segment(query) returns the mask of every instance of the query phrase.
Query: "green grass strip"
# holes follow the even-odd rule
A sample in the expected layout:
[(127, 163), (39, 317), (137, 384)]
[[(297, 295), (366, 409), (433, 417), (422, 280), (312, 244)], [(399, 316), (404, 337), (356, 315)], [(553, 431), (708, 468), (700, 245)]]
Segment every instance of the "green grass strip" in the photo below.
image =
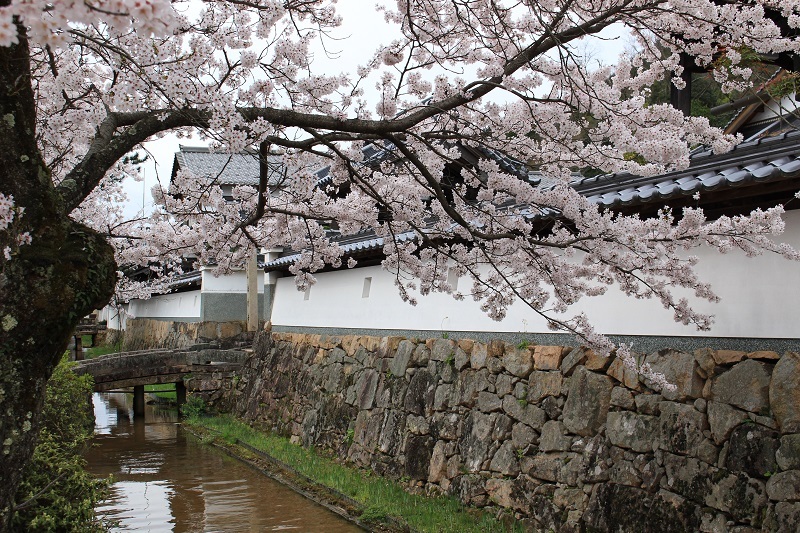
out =
[(96, 346), (85, 349), (84, 353), (85, 359), (90, 359), (104, 355), (115, 353), (120, 351), (118, 346), (106, 345)]
[(175, 390), (175, 384), (167, 383), (167, 384), (145, 385), (145, 392), (149, 393), (153, 393), (156, 397), (172, 401), (176, 401), (177, 397)]
[(286, 438), (259, 431), (230, 416), (222, 415), (211, 417), (195, 417), (187, 419), (186, 423), (210, 429), (218, 433), (222, 439), (232, 443), (237, 439), (287, 464), (315, 482), (338, 491), (363, 505), (361, 519), (367, 522), (380, 522), (387, 517), (399, 518), (416, 530), (422, 532), (440, 532), (444, 531), (477, 532), (525, 531), (521, 524), (498, 520), (487, 512), (466, 507), (453, 497), (443, 496), (431, 497), (411, 494), (405, 491), (400, 484), (367, 471), (344, 465), (312, 448), (306, 448), (293, 444)]

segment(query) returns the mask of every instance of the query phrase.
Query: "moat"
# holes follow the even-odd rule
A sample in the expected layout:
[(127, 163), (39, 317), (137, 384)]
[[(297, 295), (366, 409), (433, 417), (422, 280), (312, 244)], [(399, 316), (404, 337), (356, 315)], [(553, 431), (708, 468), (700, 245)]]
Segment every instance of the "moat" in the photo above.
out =
[(340, 533), (362, 531), (358, 527), (234, 459), (203, 443), (182, 428), (175, 408), (147, 404), (144, 420), (133, 418), (132, 394), (98, 393), (93, 398), (96, 421), (94, 445), (87, 454), (88, 470), (100, 477), (114, 476), (110, 497), (99, 506), (98, 511), (105, 519), (118, 522), (113, 531), (190, 532), (300, 531)]

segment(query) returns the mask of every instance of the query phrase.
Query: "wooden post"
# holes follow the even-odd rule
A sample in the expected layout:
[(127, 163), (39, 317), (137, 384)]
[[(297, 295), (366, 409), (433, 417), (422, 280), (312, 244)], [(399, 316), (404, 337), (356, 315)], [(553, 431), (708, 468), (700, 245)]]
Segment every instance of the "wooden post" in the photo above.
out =
[(138, 385), (134, 387), (134, 419), (139, 418), (144, 418), (145, 412), (145, 406), (144, 385)]
[(84, 360), (84, 357), (82, 343), (82, 335), (77, 334), (73, 336), (74, 340), (72, 350), (72, 360), (77, 361)]
[(175, 383), (176, 398), (176, 402), (179, 409), (186, 403), (187, 390), (184, 381), (181, 380)]
[(257, 282), (258, 278), (257, 251), (254, 251), (248, 259), (246, 272), (247, 276), (247, 331), (252, 332), (257, 331), (259, 322), (258, 303), (258, 287)]

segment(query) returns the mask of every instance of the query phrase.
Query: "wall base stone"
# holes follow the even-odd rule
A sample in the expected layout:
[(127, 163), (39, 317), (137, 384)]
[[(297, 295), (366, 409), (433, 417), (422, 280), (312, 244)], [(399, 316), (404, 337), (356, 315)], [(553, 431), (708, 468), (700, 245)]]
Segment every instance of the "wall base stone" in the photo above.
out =
[(219, 344), (223, 347), (230, 347), (253, 339), (254, 334), (246, 332), (247, 326), (245, 321), (218, 322), (190, 322), (168, 321), (140, 318), (127, 320), (125, 331), (116, 333), (114, 338), (114, 342), (118, 341), (120, 336), (122, 340), (122, 351), (129, 351), (159, 348), (179, 349), (188, 347), (198, 343), (213, 342)]

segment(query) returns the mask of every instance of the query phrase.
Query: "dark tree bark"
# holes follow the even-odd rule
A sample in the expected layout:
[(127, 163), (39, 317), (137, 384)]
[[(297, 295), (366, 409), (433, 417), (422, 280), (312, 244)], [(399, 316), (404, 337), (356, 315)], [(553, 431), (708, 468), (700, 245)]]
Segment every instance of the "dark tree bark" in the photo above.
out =
[(32, 243), (20, 247), (12, 261), (5, 262), (0, 268), (0, 531), (7, 530), (23, 465), (27, 463), (34, 449), (46, 382), (65, 350), (69, 338), (80, 318), (106, 303), (112, 294), (116, 277), (116, 267), (112, 248), (100, 235), (68, 218), (61, 195), (57, 194), (36, 143), (35, 134), (36, 114), (30, 76), (29, 53), (24, 31), (20, 27), (20, 44), (0, 49), (0, 193), (13, 196), (15, 204), (24, 208), (21, 230), (30, 232)]

